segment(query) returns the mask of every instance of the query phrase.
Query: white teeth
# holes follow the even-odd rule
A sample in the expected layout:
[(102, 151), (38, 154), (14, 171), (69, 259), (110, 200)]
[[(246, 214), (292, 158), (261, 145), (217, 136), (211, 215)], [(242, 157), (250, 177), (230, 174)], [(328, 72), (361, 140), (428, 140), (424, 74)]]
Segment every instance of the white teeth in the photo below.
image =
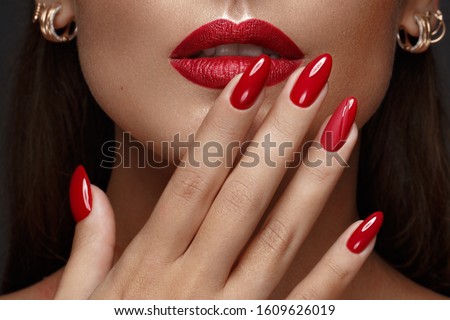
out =
[(209, 57), (214, 56), (216, 53), (216, 48), (209, 48), (211, 49), (207, 49), (202, 52), (205, 55), (203, 56)]
[(239, 55), (241, 56), (245, 56), (256, 57), (262, 54), (263, 53), (263, 49), (264, 48), (249, 44), (240, 44), (239, 47)]
[(216, 50), (216, 56), (235, 56), (239, 55), (239, 45), (237, 44), (230, 44), (228, 45), (222, 45), (217, 47)]
[(209, 48), (204, 50), (199, 53), (198, 57), (211, 57), (234, 56), (240, 56), (257, 57), (263, 53), (269, 55), (273, 59), (278, 59), (281, 57), (277, 53), (271, 50), (258, 46), (250, 44), (229, 44), (225, 45), (221, 45), (215, 48)]

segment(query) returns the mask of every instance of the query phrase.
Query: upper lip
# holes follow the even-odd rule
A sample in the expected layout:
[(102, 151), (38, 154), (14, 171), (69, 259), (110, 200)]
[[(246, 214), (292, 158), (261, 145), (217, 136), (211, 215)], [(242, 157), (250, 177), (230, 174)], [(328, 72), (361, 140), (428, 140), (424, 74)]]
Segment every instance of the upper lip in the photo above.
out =
[(188, 58), (206, 49), (216, 47), (220, 45), (236, 43), (243, 44), (251, 44), (266, 48), (279, 54), (281, 58), (288, 59), (302, 59), (304, 55), (298, 46), (283, 32), (269, 23), (258, 19), (251, 19), (237, 24), (229, 20), (220, 19), (211, 22), (195, 30), (180, 43), (172, 53), (170, 58), (177, 59), (184, 58)]

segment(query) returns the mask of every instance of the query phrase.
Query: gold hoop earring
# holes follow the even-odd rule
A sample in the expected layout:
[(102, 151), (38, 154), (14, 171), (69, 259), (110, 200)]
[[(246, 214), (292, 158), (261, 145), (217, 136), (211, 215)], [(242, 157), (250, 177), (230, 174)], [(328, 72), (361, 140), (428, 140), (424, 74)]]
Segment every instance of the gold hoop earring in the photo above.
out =
[(433, 44), (438, 42), (443, 39), (446, 33), (446, 27), (443, 16), (442, 11), (438, 10), (434, 13), (434, 17), (438, 20), (438, 24), (431, 34), (432, 38), (431, 43)]
[(54, 3), (48, 6), (46, 4), (39, 2), (36, 7), (36, 9), (33, 18), (33, 23), (39, 21), (40, 25), (40, 29), (42, 34), (44, 38), (51, 42), (60, 43), (67, 42), (72, 40), (76, 37), (77, 33), (77, 26), (73, 27), (71, 23), (67, 26), (65, 30), (62, 34), (58, 34), (55, 29), (54, 25), (54, 21), (56, 16), (60, 11), (62, 9), (62, 5), (59, 3)]
[[(420, 53), (424, 52), (429, 49), (430, 45), (439, 42), (444, 36), (446, 32), (446, 28), (442, 12), (439, 10), (432, 14), (429, 10), (423, 15), (415, 15), (414, 18), (419, 28), (419, 36), (417, 41), (415, 45), (411, 44), (410, 38), (406, 30), (402, 29), (397, 33), (397, 41), (400, 47), (404, 50), (411, 53)], [(433, 16), (438, 20), (438, 24), (434, 30), (431, 29), (431, 20)], [(402, 38), (401, 34), (402, 30), (405, 36)]]

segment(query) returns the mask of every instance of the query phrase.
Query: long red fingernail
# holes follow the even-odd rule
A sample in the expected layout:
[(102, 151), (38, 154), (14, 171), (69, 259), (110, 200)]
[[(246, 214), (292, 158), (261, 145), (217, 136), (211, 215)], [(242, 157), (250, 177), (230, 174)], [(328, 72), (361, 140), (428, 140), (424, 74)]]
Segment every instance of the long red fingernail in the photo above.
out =
[(312, 105), (317, 98), (327, 82), (331, 72), (332, 66), (332, 57), (328, 54), (324, 54), (319, 56), (308, 64), (299, 77), (291, 92), (290, 98), (293, 103), (302, 108), (306, 108)]
[(352, 252), (358, 254), (362, 252), (370, 243), (375, 237), (378, 233), (382, 225), (384, 216), (382, 212), (375, 212), (362, 222), (360, 225), (353, 233), (350, 237), (347, 242), (347, 248)]
[(262, 55), (257, 58), (255, 62), (246, 69), (239, 82), (236, 86), (230, 98), (230, 102), (236, 109), (243, 110), (249, 109), (254, 103), (260, 94), (266, 83), (270, 73), (271, 63), (270, 57), (266, 55)]
[(79, 222), (86, 218), (90, 213), (92, 209), (92, 200), (91, 187), (89, 179), (83, 166), (79, 165), (73, 173), (70, 185), (70, 204), (73, 216), (76, 222)]
[(358, 105), (356, 98), (351, 97), (344, 100), (336, 110), (330, 119), (322, 135), (321, 142), (322, 146), (329, 152), (336, 152), (344, 145), (347, 138), (349, 134), (356, 117)]

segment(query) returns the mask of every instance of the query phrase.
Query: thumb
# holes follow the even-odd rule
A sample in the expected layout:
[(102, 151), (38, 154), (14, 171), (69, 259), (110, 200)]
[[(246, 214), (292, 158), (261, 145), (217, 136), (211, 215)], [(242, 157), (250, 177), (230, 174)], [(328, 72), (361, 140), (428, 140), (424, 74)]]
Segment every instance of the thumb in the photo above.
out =
[(79, 166), (75, 171), (72, 177), (70, 188), (70, 201), (73, 215), (77, 223), (74, 236), (71, 254), (64, 270), (58, 290), (54, 299), (85, 299), (89, 297), (95, 289), (104, 279), (112, 267), (115, 243), (115, 227), (113, 210), (105, 193), (95, 186), (91, 186), (87, 175), (83, 167)]

